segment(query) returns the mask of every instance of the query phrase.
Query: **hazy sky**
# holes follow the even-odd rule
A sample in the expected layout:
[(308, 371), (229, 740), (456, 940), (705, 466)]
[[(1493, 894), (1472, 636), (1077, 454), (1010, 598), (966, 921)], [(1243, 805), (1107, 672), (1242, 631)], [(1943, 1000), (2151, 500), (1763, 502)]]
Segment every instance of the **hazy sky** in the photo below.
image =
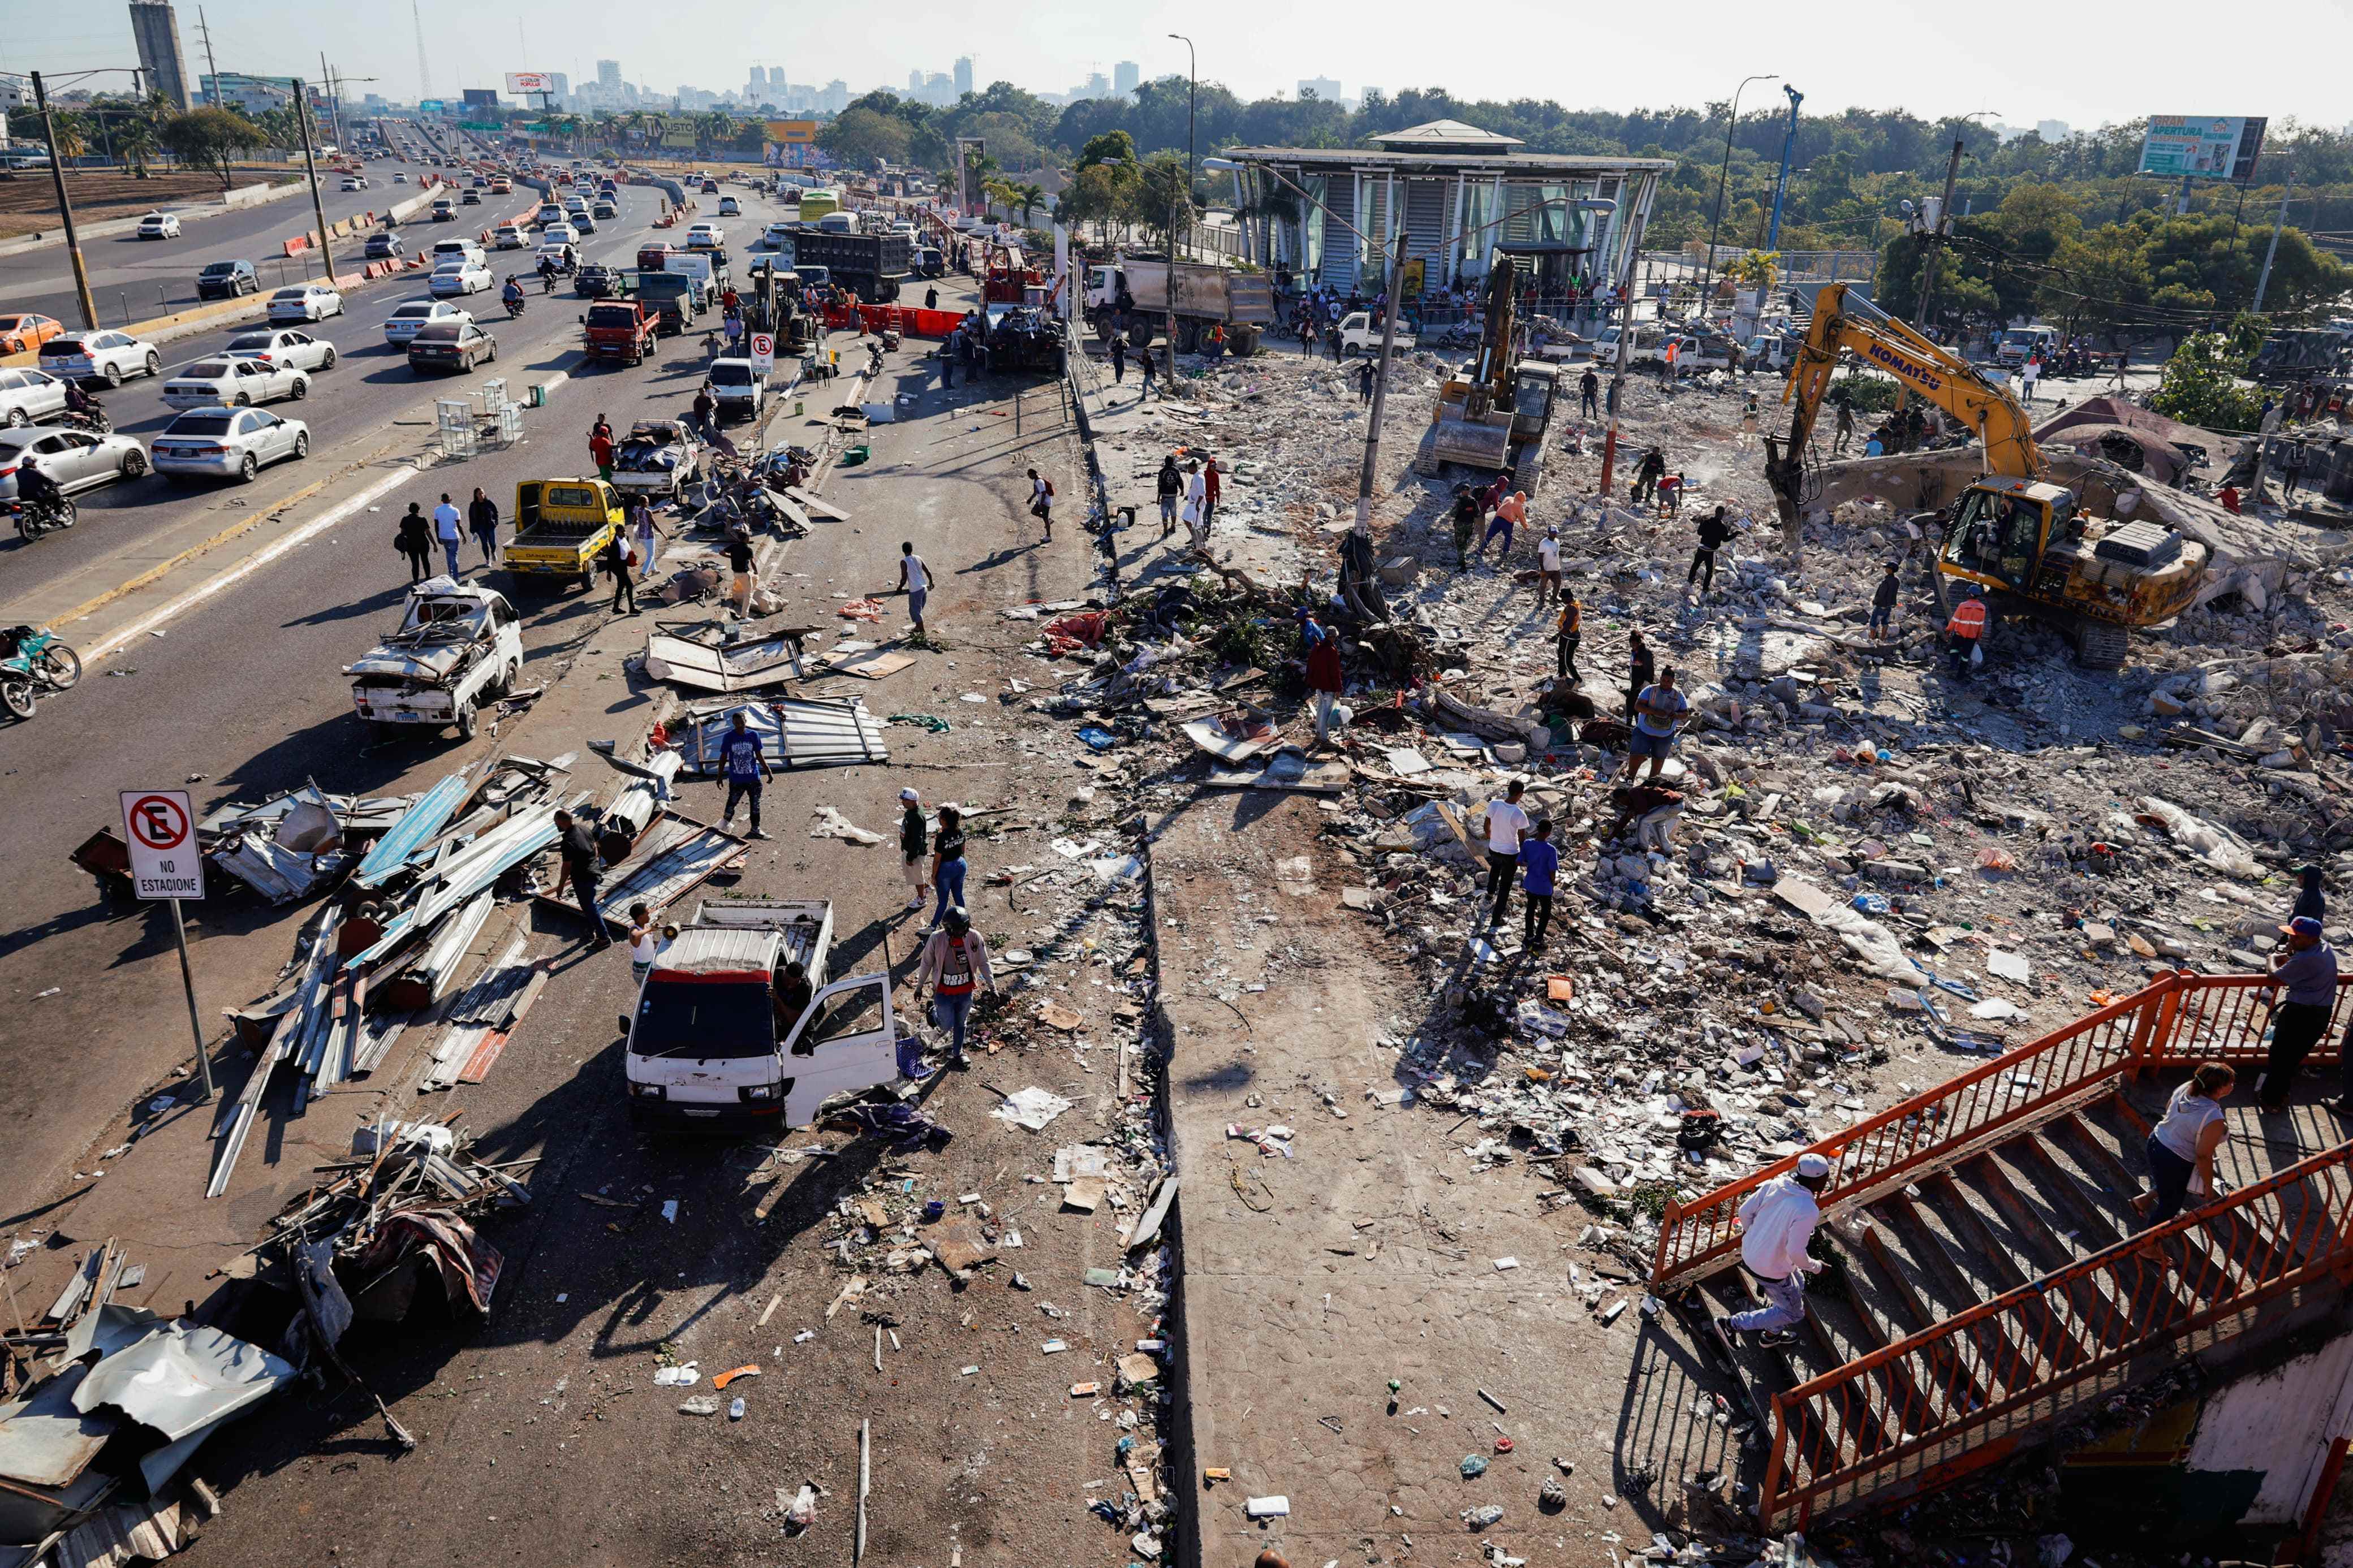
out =
[[(973, 54), (981, 83), (1002, 78), (1034, 90), (1066, 90), (1122, 58), (1138, 61), (1147, 78), (1186, 70), (1186, 47), (1165, 35), (1186, 30), (1198, 46), (1200, 74), (1248, 97), (1291, 91), (1302, 77), (1335, 78), (1346, 92), (1440, 86), (1464, 97), (1530, 97), (1617, 110), (1720, 101), (1746, 73), (1775, 71), (1805, 92), (1808, 111), (1902, 106), (1926, 117), (1989, 109), (2013, 125), (2056, 118), (2080, 129), (2154, 113), (2264, 114), (2336, 126), (2353, 117), (2335, 66), (2353, 52), (2353, 6), (2341, 0), (2280, 0), (2262, 7), (2264, 48), (2232, 47), (2211, 5), (2158, 0), (2133, 6), (2038, 8), (2023, 29), (2011, 13), (1936, 6), (1774, 6), (1696, 0), (1666, 14), (1641, 5), (1578, 7), (1507, 0), (1451, 17), (1419, 5), (1399, 13), (1402, 37), (1383, 26), (1379, 10), (1354, 9), (1342, 26), (1327, 8), (1234, 0), (977, 9), (965, 0), (897, 0), (864, 26), (859, 9), (683, 0), (649, 8), (640, 0), (419, 0), (436, 94), (499, 84), (501, 71), (536, 68), (588, 78), (599, 55), (619, 58), (625, 79), (669, 92), (682, 83), (724, 91), (750, 63), (785, 67), (792, 80), (902, 87), (909, 69), (947, 70), (956, 54)], [(321, 49), (348, 77), (375, 76), (387, 97), (417, 96), (414, 32), (400, 4), (290, 5), (280, 0), (209, 0), (203, 7), (223, 69), (315, 77)], [(55, 72), (137, 63), (121, 0), (69, 5), (0, 0), (0, 70)], [(177, 0), (181, 32), (193, 73), (205, 71), (195, 4)], [(1778, 82), (1751, 85), (1743, 110), (1778, 100)]]

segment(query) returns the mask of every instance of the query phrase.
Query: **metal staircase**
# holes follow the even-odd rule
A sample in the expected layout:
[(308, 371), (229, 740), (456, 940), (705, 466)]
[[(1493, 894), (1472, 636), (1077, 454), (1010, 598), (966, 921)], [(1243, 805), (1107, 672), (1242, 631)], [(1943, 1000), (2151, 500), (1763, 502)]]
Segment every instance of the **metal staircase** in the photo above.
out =
[[(2143, 1187), (2148, 1111), (2198, 1062), (2222, 1059), (2240, 1068), (2232, 1127), (2256, 1126), (2252, 1089), (2264, 1055), (2263, 977), (2197, 975), (2179, 973), (1810, 1147), (1833, 1163), (1816, 1251), (1830, 1263), (1810, 1283), (1809, 1320), (1789, 1352), (1762, 1352), (1770, 1447), (1757, 1508), (1766, 1528), (1787, 1528), (1915, 1495), (2004, 1458), (2084, 1407), (2196, 1357), (2244, 1352), (2331, 1311), (2353, 1273), (2353, 1150), (2338, 1123), (2307, 1107), (2301, 1125), (2315, 1153), (2264, 1142), (2257, 1164), (2233, 1163), (2221, 1200), (2143, 1231), (2127, 1204)], [(1796, 1164), (1796, 1154), (1690, 1204), (1667, 1206), (1651, 1281), (1661, 1295), (1702, 1291), (1708, 1314), (1745, 1305), (1736, 1210), (1756, 1186)], [(2353, 976), (2345, 977), (2328, 1034), (2306, 1070), (2333, 1068), (2353, 999)]]

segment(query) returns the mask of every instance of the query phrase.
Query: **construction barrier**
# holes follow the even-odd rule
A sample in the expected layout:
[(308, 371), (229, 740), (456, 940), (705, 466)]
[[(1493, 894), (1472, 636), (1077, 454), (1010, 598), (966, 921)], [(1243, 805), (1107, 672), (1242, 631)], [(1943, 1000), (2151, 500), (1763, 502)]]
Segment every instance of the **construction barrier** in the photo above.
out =
[(306, 235), (287, 239), (283, 243), (283, 254), (289, 258), (303, 253), (311, 247), (311, 238)]

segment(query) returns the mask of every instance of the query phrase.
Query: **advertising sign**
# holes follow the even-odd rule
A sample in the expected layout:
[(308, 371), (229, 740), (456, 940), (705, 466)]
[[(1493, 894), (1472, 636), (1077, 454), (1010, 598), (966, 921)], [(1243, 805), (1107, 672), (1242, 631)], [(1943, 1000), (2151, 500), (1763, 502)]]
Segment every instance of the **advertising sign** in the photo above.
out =
[(445, 109), (445, 101), (438, 100), (420, 100), (418, 106), (419, 111), (427, 114), (441, 114)]
[(2147, 121), (2138, 173), (2159, 177), (2243, 181), (2251, 177), (2268, 121), (2260, 117), (2151, 116)]
[(131, 874), (138, 896), (146, 900), (202, 900), (205, 896), (202, 857), (193, 842), (193, 818), (186, 792), (172, 790), (119, 792)]
[(525, 71), (505, 73), (505, 90), (508, 95), (520, 97), (553, 93), (555, 89), (550, 73)]

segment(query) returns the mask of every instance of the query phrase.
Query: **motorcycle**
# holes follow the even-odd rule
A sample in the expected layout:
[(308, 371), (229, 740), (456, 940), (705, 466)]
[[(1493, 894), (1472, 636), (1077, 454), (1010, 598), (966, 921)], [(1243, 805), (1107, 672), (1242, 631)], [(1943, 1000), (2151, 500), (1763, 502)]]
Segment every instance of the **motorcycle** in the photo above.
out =
[(59, 422), (66, 426), (101, 435), (111, 433), (113, 428), (111, 417), (93, 398), (86, 414), (68, 409), (61, 414)]
[(525, 300), (520, 296), (506, 298), (503, 301), (509, 320), (518, 319), (524, 313)]
[(24, 625), (0, 629), (0, 703), (19, 720), (34, 717), (37, 695), (64, 691), (79, 682), (83, 665), (75, 651), (46, 629)]
[(60, 498), (55, 500), (18, 500), (9, 503), (16, 530), (23, 539), (29, 542), (47, 532), (72, 527), (78, 520), (78, 510), (71, 500)]

